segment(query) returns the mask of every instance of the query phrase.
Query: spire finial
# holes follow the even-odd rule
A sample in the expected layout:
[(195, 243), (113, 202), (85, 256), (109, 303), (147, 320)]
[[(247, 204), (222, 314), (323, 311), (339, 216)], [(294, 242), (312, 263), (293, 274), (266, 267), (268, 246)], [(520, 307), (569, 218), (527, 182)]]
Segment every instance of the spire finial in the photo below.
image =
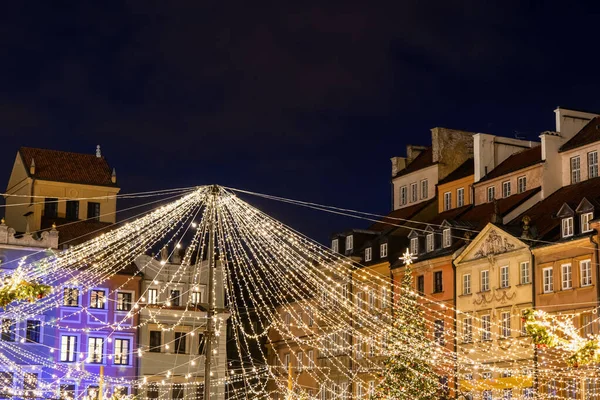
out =
[(101, 158), (101, 150), (100, 145), (97, 145), (96, 148), (96, 157)]
[(32, 156), (30, 167), (30, 174), (33, 175), (35, 174), (35, 161), (33, 157)]
[(116, 183), (117, 179), (116, 173), (116, 169), (114, 168), (113, 167), (111, 178), (112, 183)]

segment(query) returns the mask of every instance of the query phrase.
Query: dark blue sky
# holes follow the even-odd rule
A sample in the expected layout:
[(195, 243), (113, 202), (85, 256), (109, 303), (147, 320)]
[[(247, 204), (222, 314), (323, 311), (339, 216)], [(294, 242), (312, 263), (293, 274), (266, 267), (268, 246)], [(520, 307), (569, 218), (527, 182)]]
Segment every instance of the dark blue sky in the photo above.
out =
[[(245, 2), (190, 1), (142, 2), (9, 2), (0, 11), (0, 129), (2, 140), (0, 167), (6, 183), (16, 150), (22, 145), (92, 153), (97, 143), (117, 171), (122, 192), (129, 192), (214, 183), (292, 198), (379, 213), (390, 211), (390, 156), (404, 156), (406, 143), (427, 144), (431, 127), (440, 126), (535, 139), (540, 131), (554, 129), (554, 107), (561, 105), (600, 112), (598, 11), (582, 4), (512, 1), (493, 6), (484, 2), (433, 2), (301, 1), (266, 6)], [(325, 241), (331, 232), (366, 223), (250, 198), (251, 202), (310, 236)]]

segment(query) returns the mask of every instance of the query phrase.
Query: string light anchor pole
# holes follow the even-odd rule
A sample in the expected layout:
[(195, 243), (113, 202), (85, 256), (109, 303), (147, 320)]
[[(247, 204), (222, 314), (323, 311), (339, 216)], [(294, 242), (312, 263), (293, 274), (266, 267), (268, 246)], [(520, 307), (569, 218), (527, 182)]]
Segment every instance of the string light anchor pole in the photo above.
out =
[(213, 322), (213, 318), (215, 311), (214, 306), (213, 289), (214, 291), (213, 272), (215, 259), (214, 252), (214, 237), (215, 231), (216, 207), (216, 197), (218, 194), (218, 188), (215, 184), (211, 189), (210, 210), (208, 232), (209, 238), (208, 243), (207, 256), (208, 280), (207, 284), (208, 298), (208, 307), (206, 315), (205, 342), (206, 340), (205, 352), (204, 387), (204, 400), (210, 400), (210, 391), (212, 352)]

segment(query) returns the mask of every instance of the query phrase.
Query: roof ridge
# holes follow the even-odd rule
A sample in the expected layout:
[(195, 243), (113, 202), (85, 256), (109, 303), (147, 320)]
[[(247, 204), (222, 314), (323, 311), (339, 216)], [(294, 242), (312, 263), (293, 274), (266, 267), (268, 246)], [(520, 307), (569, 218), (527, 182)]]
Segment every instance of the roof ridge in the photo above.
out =
[(95, 153), (86, 153), (70, 151), (60, 150), (51, 149), (36, 147), (24, 146), (20, 146), (18, 151), (21, 151), (21, 149), (28, 149), (40, 151), (53, 152), (57, 152), (66, 154), (87, 155), (92, 156), (96, 158), (104, 158), (103, 154), (101, 157), (97, 157)]

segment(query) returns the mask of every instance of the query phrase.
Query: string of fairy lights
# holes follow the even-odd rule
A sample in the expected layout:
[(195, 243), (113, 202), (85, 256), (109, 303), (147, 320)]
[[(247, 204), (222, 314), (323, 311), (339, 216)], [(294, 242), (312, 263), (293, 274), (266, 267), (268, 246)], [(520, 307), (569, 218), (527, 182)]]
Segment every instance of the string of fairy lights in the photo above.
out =
[[(229, 323), (233, 342), (237, 349), (238, 360), (229, 360), (214, 347), (214, 355), (228, 370), (220, 370), (211, 381), (216, 390), (228, 391), (228, 398), (345, 398), (371, 395), (389, 348), (395, 300), (405, 295), (415, 296), (414, 288), (406, 292), (390, 275), (383, 275), (320, 245), (239, 199), (230, 189), (205, 187), (182, 191), (184, 196), (84, 243), (29, 263), (28, 257), (13, 261), (17, 267), (4, 271), (7, 279), (18, 270), (22, 279), (48, 284), (55, 289), (50, 295), (32, 303), (12, 303), (1, 317), (15, 326), (58, 309), (58, 316), (40, 320), (48, 341), (23, 349), (28, 335), (15, 330), (14, 341), (1, 341), (0, 370), (11, 371), (18, 380), (25, 380), (33, 367), (55, 371), (49, 379), (38, 381), (38, 393), (53, 392), (64, 382), (78, 381), (93, 382), (102, 378), (85, 367), (96, 354), (80, 352), (75, 363), (59, 363), (54, 358), (62, 351), (59, 332), (87, 335), (104, 331), (107, 342), (120, 333), (151, 326), (165, 333), (186, 328), (183, 335), (189, 343), (203, 335), (207, 316), (188, 299), (175, 313), (167, 288), (180, 287), (179, 299), (190, 298), (200, 289), (202, 262), (218, 267), (222, 274), (213, 276), (213, 308), (224, 307), (216, 302), (220, 295), (227, 311), (214, 315), (216, 341)], [(421, 377), (440, 385), (450, 385), (455, 380), (467, 383), (474, 395), (493, 387), (477, 376), (511, 377), (514, 387), (526, 388), (535, 379), (549, 388), (537, 398), (568, 398), (573, 379), (585, 379), (586, 385), (600, 385), (594, 367), (567, 367), (565, 351), (535, 349), (518, 324), (485, 318), (479, 313), (463, 312), (451, 304), (420, 293), (418, 303), (423, 310), (428, 333), (424, 337), (401, 333), (402, 348), (413, 355), (414, 361), (433, 364), (438, 375)], [(174, 363), (149, 376), (138, 377), (134, 373), (102, 377), (107, 384), (145, 391), (160, 386), (162, 399), (175, 387), (183, 387), (193, 399), (204, 375), (198, 370), (206, 356), (202, 353), (173, 356)], [(116, 308), (123, 304), (116, 295), (144, 279), (143, 270), (157, 277), (166, 274), (168, 279), (154, 282), (159, 288), (156, 296), (167, 300), (151, 303), (148, 299), (150, 285), (145, 285), (113, 322), (98, 317), (98, 311)], [(70, 308), (64, 297), (75, 289), (77, 299), (83, 299), (98, 288), (106, 288), (99, 307), (83, 306), (79, 300)], [(549, 326), (559, 321), (572, 340), (580, 340), (568, 321), (582, 316), (582, 311), (549, 316)], [(117, 284), (108, 287), (107, 282), (135, 261), (138, 268)], [(207, 260), (210, 226), (214, 227), (214, 260)], [(433, 348), (432, 359), (412, 350), (427, 342)], [(140, 344), (130, 354), (141, 360), (152, 349)], [(520, 320), (522, 309), (509, 308), (510, 321)], [(178, 264), (168, 261), (189, 241)], [(161, 343), (166, 351), (177, 346), (175, 338)], [(85, 327), (72, 323), (79, 317), (94, 323)], [(403, 260), (410, 266), (414, 257), (407, 253)], [(586, 324), (598, 324), (597, 313)], [(327, 207), (306, 203), (311, 207), (327, 211)], [(336, 209), (337, 213), (352, 214), (352, 210)], [(439, 331), (439, 320), (444, 321), (444, 331)], [(360, 213), (354, 212), (356, 217), (371, 218)], [(181, 192), (162, 192), (179, 196)], [(266, 344), (265, 350), (257, 342)]]

